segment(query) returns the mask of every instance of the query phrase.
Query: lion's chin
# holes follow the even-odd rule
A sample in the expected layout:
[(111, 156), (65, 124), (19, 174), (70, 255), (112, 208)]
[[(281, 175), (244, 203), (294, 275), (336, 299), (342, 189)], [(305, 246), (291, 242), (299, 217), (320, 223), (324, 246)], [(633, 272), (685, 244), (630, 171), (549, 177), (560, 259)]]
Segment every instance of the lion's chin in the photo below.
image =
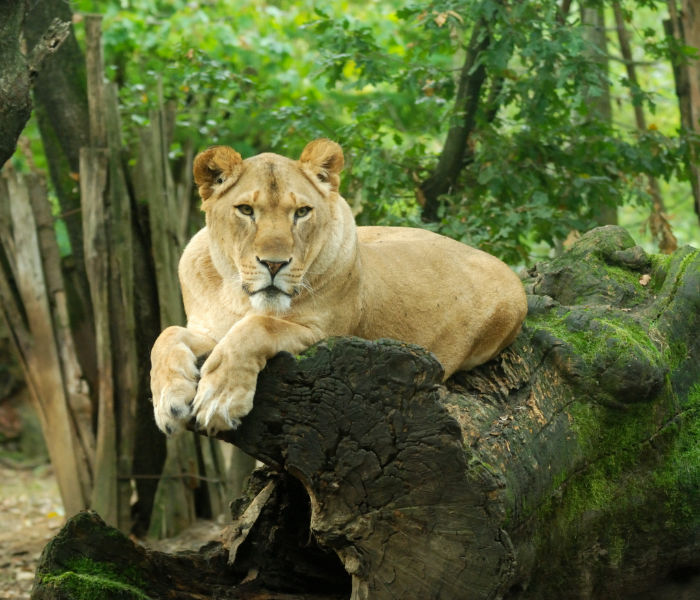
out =
[(266, 313), (270, 313), (280, 315), (288, 312), (291, 306), (291, 296), (278, 288), (271, 286), (249, 295), (251, 304), (256, 311)]

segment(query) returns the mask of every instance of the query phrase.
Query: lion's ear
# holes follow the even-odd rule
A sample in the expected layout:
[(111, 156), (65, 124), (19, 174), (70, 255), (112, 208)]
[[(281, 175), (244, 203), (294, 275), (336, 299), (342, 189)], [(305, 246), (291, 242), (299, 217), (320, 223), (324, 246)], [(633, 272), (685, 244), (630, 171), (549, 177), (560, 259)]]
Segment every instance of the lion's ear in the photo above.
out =
[(330, 184), (332, 190), (337, 191), (339, 186), (339, 175), (343, 168), (344, 164), (344, 158), (342, 150), (339, 144), (328, 139), (322, 138), (310, 142), (304, 149), (300, 158), (300, 162), (312, 170), (320, 181)]
[(194, 180), (199, 189), (200, 196), (204, 202), (211, 196), (216, 186), (233, 177), (238, 177), (242, 160), (240, 154), (228, 146), (214, 146), (198, 154), (194, 159), (193, 170)]

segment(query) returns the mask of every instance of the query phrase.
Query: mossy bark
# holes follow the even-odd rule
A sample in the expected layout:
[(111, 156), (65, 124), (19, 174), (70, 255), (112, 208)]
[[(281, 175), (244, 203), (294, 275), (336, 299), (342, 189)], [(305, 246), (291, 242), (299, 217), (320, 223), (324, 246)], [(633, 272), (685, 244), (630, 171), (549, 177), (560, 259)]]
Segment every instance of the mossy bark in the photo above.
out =
[[(284, 353), (272, 360), (259, 378), (255, 407), (238, 431), (221, 436), (272, 467), (268, 480), (255, 479), (249, 497), (234, 504), (235, 522), (224, 545), (232, 564), (217, 567), (238, 586), (243, 579), (279, 593), (311, 593), (310, 564), (336, 583), (324, 592), (347, 598), (457, 599), (581, 599), (681, 597), (697, 584), (700, 567), (700, 450), (700, 252), (687, 246), (669, 257), (648, 257), (620, 227), (603, 227), (588, 233), (561, 257), (532, 269), (527, 280), (531, 312), (517, 341), (493, 361), (441, 384), (442, 368), (429, 353), (404, 343), (340, 338), (324, 341), (297, 358)], [(42, 570), (58, 573), (44, 558)]]
[[(83, 600), (111, 598), (141, 600), (148, 598), (192, 598), (196, 593), (205, 594), (221, 592), (220, 598), (231, 598), (225, 593), (234, 581), (225, 575), (226, 560), (217, 549), (192, 555), (171, 556), (147, 550), (134, 544), (118, 530), (108, 526), (93, 512), (82, 512), (72, 518), (44, 550), (37, 570), (32, 599), (78, 599)], [(189, 590), (187, 595), (178, 593), (183, 589)]]
[[(322, 592), (302, 593), (271, 592), (262, 588), (259, 581), (251, 581), (242, 585), (239, 570), (228, 567), (226, 550), (218, 543), (207, 544), (197, 552), (183, 551), (173, 555), (152, 551), (134, 543), (118, 530), (107, 525), (95, 512), (84, 511), (71, 518), (61, 531), (44, 549), (36, 573), (31, 597), (35, 600), (132, 600), (164, 599), (187, 600), (210, 598), (220, 600), (339, 600), (343, 595)], [(305, 583), (322, 581), (324, 577), (315, 577)], [(298, 581), (291, 581), (290, 586), (298, 585)]]

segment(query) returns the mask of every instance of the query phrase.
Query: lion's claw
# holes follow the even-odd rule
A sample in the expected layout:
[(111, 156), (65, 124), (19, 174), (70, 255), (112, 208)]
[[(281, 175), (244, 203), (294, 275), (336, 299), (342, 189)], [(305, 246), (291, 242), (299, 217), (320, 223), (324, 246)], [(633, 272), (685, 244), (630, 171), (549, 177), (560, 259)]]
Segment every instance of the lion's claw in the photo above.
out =
[(183, 429), (185, 423), (189, 417), (192, 411), (191, 404), (191, 400), (196, 391), (196, 382), (191, 380), (180, 379), (173, 382), (162, 390), (159, 399), (154, 398), (154, 411), (156, 423), (161, 430), (170, 435)]
[(248, 414), (252, 408), (255, 389), (257, 381), (257, 370), (245, 368), (245, 357), (227, 353), (218, 347), (214, 350), (201, 368), (201, 377), (192, 405), (192, 413), (195, 417), (198, 429), (205, 430), (210, 434), (220, 431), (236, 429), (240, 425), (242, 417)]
[(202, 429), (219, 431), (236, 429), (240, 426), (242, 417), (248, 414), (252, 408), (252, 401), (253, 391), (237, 391), (224, 400), (220, 400), (221, 395), (215, 394), (210, 388), (203, 393), (201, 397), (197, 396), (193, 406), (197, 424)]
[(164, 432), (169, 435), (182, 430), (192, 411), (192, 401), (196, 393), (199, 376), (199, 370), (196, 365), (196, 358), (189, 348), (184, 344), (177, 344), (166, 354), (162, 354), (161, 359), (155, 362), (151, 374), (151, 382), (153, 391), (154, 413), (157, 426)]

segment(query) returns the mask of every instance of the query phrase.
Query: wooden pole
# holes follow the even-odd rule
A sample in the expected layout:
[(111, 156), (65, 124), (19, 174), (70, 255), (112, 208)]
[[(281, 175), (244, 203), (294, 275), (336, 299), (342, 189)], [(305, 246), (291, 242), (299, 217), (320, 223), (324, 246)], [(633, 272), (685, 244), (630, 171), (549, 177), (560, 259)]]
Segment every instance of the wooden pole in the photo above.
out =
[(110, 524), (116, 525), (118, 505), (116, 484), (117, 480), (117, 447), (110, 325), (109, 284), (109, 249), (105, 225), (104, 196), (106, 192), (108, 156), (105, 148), (81, 148), (80, 163), (80, 177), (84, 252), (93, 310), (96, 340), (98, 384), (97, 391), (98, 407), (95, 481), (90, 505)]
[(132, 522), (131, 507), (131, 477), (133, 469), (136, 405), (139, 394), (134, 296), (134, 247), (132, 233), (132, 220), (131, 199), (126, 180), (122, 158), (121, 128), (118, 110), (118, 92), (115, 84), (110, 84), (105, 91), (105, 113), (109, 159), (109, 170), (107, 198), (108, 210), (110, 316), (115, 404), (114, 422), (117, 426), (118, 520), (120, 530), (129, 531)]
[(10, 208), (4, 215), (0, 235), (21, 303), (21, 309), (12, 292), (9, 280), (3, 271), (0, 291), (3, 301), (3, 313), (13, 334), (13, 338), (27, 381), (31, 397), (37, 409), (66, 512), (72, 514), (88, 506), (88, 500), (92, 484), (88, 459), (78, 442), (78, 435), (70, 414), (52, 316), (48, 301), (49, 295), (44, 274), (36, 223), (31, 208), (29, 189), (22, 176), (6, 168), (0, 190), (0, 203)]
[(107, 148), (104, 78), (101, 43), (101, 16), (89, 15), (85, 17), (87, 80), (90, 133), (90, 146), (80, 150), (80, 178), (84, 255), (93, 311), (96, 343), (98, 383), (97, 388), (98, 409), (97, 416), (96, 470), (91, 505), (109, 524), (118, 525), (117, 464), (117, 441), (111, 330), (110, 295), (110, 249), (108, 233), (108, 212), (105, 206), (105, 197), (107, 193), (109, 160)]
[(70, 412), (78, 434), (82, 460), (86, 460), (92, 477), (94, 475), (95, 445), (95, 437), (93, 429), (93, 411), (87, 382), (83, 376), (76, 350), (76, 346), (72, 334), (61, 264), (60, 254), (55, 235), (54, 222), (45, 187), (37, 176), (25, 177), (29, 187), (29, 196), (32, 210), (36, 220), (38, 236), (49, 301), (52, 310), (56, 340)]

